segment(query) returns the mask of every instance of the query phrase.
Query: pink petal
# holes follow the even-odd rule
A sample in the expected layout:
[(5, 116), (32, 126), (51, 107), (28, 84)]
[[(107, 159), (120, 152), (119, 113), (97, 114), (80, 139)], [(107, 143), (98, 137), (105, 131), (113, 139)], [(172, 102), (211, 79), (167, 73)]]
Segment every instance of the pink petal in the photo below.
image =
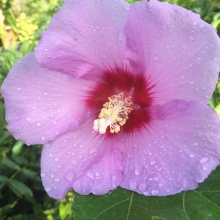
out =
[(127, 36), (127, 58), (130, 60), (133, 71), (136, 73), (146, 74), (151, 82), (155, 85), (153, 89), (155, 101), (154, 104), (160, 104), (165, 103), (174, 99), (197, 100), (207, 103), (211, 96), (214, 90), (220, 68), (220, 40), (212, 26), (206, 23), (200, 19), (199, 15), (180, 7), (154, 0), (149, 2), (145, 1), (137, 2), (131, 5), (129, 12), (128, 21), (125, 27), (125, 33)]
[(27, 144), (40, 144), (45, 143), (68, 131), (70, 131), (79, 125), (83, 119), (87, 118), (90, 114), (81, 101), (84, 97), (86, 93), (85, 92), (92, 83), (84, 80), (76, 80), (69, 76), (43, 68), (37, 63), (33, 53), (31, 53), (15, 64), (9, 73), (2, 86), (2, 91), (5, 102), (6, 110), (6, 119), (8, 123), (8, 129), (16, 139), (18, 139)]
[(93, 120), (89, 119), (75, 130), (64, 135), (55, 140), (44, 145), (41, 161), (41, 174), (44, 187), (50, 196), (56, 199), (62, 199), (67, 191), (72, 188), (77, 192), (84, 195), (91, 193), (101, 195), (99, 194), (104, 194), (118, 186), (122, 178), (122, 156), (119, 148), (122, 143), (117, 143), (117, 137), (114, 139), (106, 139), (104, 135), (97, 134), (92, 130), (93, 124)]
[(156, 106), (151, 108), (152, 114), (152, 123), (144, 130), (130, 138), (126, 138), (126, 150), (124, 154), (124, 167), (125, 167), (123, 179), (120, 186), (127, 189), (133, 190), (141, 194), (162, 196), (174, 194), (186, 190), (195, 189), (216, 167), (220, 161), (220, 121), (216, 113), (209, 107), (203, 104), (195, 102), (177, 101), (173, 101), (161, 106)]
[(127, 18), (127, 13), (129, 4), (122, 0), (117, 1), (101, 0), (103, 1), (89, 0), (80, 1), (74, 0), (67, 0), (57, 14), (53, 18), (48, 28), (44, 33), (42, 38), (35, 50), (37, 59), (43, 66), (53, 70), (59, 71), (73, 75), (76, 77), (81, 77), (87, 74), (86, 78), (94, 78), (94, 76), (98, 76), (103, 68), (107, 66), (111, 67), (124, 62), (125, 44), (125, 36), (123, 32), (123, 28)]

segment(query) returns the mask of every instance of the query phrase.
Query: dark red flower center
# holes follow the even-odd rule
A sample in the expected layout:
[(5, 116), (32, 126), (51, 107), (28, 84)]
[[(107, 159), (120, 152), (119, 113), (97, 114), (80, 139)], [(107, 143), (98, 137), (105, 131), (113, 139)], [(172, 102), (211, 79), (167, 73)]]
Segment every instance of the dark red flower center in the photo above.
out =
[[(131, 102), (131, 104), (124, 106), (128, 109), (132, 109), (128, 113), (128, 117), (120, 130), (129, 134), (139, 131), (144, 127), (147, 128), (147, 125), (149, 125), (151, 118), (148, 109), (153, 103), (153, 94), (151, 91), (154, 86), (150, 81), (151, 80), (143, 75), (134, 75), (130, 69), (124, 68), (115, 67), (114, 69), (109, 69), (104, 72), (101, 82), (95, 84), (88, 93), (88, 96), (85, 101), (87, 107), (92, 110), (97, 111), (97, 119), (100, 118), (101, 111), (107, 112), (106, 115), (110, 111), (107, 106), (113, 106), (110, 100), (114, 99), (117, 105), (116, 101), (123, 97), (123, 102), (127, 103), (128, 98)], [(112, 128), (108, 128), (108, 134), (111, 129)], [(122, 118), (127, 116), (121, 116)]]

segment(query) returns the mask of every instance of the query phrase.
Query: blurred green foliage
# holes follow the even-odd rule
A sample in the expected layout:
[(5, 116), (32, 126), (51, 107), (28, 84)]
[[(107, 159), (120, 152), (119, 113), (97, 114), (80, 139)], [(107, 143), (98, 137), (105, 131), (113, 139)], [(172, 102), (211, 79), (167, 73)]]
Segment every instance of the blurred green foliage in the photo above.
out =
[[(29, 147), (20, 142), (15, 140), (6, 129), (6, 123), (4, 117), (4, 103), (2, 97), (0, 96), (0, 190), (0, 219), (15, 220), (30, 220), (34, 219), (41, 220), (64, 220), (73, 219), (73, 214), (71, 210), (73, 199), (73, 193), (69, 192), (63, 201), (56, 201), (48, 197), (42, 186), (40, 176), (40, 163), (41, 146)], [(0, 85), (1, 85), (9, 70), (15, 62), (34, 49), (41, 37), (42, 31), (46, 29), (54, 13), (56, 13), (62, 4), (64, 0), (0, 0)], [(217, 30), (220, 36), (220, 0), (166, 0), (171, 3), (179, 5), (200, 14), (203, 19), (213, 25)], [(209, 104), (220, 114), (220, 81)], [(136, 0), (127, 0), (131, 3)]]

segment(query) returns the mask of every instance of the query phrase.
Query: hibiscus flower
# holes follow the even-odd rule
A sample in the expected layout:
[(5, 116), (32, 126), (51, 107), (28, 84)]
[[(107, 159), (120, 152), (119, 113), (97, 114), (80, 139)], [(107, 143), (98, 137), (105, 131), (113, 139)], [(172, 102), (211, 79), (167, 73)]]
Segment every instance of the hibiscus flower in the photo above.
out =
[(61, 200), (70, 188), (83, 195), (91, 194), (102, 195), (119, 186), (146, 195), (164, 196), (196, 188), (220, 162), (220, 121), (216, 113), (207, 104), (214, 90), (220, 68), (220, 41), (214, 29), (197, 15), (180, 7), (154, 0), (137, 2), (131, 5), (122, 0), (67, 0), (52, 20), (35, 50), (16, 63), (3, 83), (2, 90), (5, 101), (8, 129), (16, 138), (27, 144), (44, 144), (41, 161), (41, 174), (43, 185), (49, 196)]

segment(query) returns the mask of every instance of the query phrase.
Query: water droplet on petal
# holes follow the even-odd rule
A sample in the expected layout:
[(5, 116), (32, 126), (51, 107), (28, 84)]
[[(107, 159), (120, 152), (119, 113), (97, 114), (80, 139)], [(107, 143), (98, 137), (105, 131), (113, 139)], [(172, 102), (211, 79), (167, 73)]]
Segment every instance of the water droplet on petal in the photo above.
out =
[(44, 177), (46, 177), (46, 173), (42, 172), (41, 175), (42, 179)]
[(195, 37), (191, 35), (189, 37), (190, 40), (194, 41), (195, 39)]
[(133, 190), (137, 187), (137, 183), (135, 182), (130, 182), (129, 186), (131, 190)]
[(144, 184), (140, 184), (139, 186), (139, 190), (143, 192), (146, 188), (146, 185)]
[(153, 165), (155, 164), (155, 161), (151, 161), (150, 164)]
[(159, 191), (157, 190), (152, 190), (151, 193), (152, 191), (152, 195), (158, 195)]
[(161, 183), (160, 182), (159, 187), (163, 187), (163, 184)]
[(91, 179), (94, 179), (94, 174), (91, 172), (87, 172), (86, 175), (88, 177)]
[(50, 192), (51, 190), (52, 189), (48, 186), (46, 186), (45, 189), (46, 192)]
[(135, 175), (140, 175), (140, 171), (138, 169), (136, 170), (135, 171)]
[(74, 177), (74, 173), (71, 171), (69, 172), (67, 172), (65, 178), (66, 176), (66, 180), (69, 182), (71, 182), (72, 181)]
[(89, 151), (89, 154), (92, 154), (96, 152), (96, 149), (95, 148), (91, 148)]
[(48, 157), (52, 157), (53, 155), (54, 154), (50, 153), (49, 152)]
[(59, 178), (55, 178), (54, 180), (55, 182), (59, 182), (61, 180)]
[(22, 89), (19, 87), (17, 87), (17, 90), (20, 91)]
[(146, 196), (148, 196), (150, 194), (147, 192), (142, 193)]
[(41, 136), (41, 140), (45, 141), (44, 140), (47, 138), (45, 136)]
[(71, 164), (76, 165), (77, 165), (77, 161), (76, 160), (72, 160)]
[(38, 122), (37, 125), (39, 128), (41, 125), (41, 123)]
[(117, 178), (117, 176), (113, 175), (112, 178), (112, 187), (115, 188), (118, 186), (116, 185), (117, 183), (116, 184)]
[(56, 176), (54, 174), (50, 174), (50, 177), (53, 178)]
[(191, 157), (189, 158), (192, 158), (196, 155), (193, 154), (188, 155)]
[(26, 118), (26, 121), (31, 121), (31, 118)]
[(199, 162), (202, 164), (207, 162), (208, 160), (208, 158), (207, 157), (203, 157)]

